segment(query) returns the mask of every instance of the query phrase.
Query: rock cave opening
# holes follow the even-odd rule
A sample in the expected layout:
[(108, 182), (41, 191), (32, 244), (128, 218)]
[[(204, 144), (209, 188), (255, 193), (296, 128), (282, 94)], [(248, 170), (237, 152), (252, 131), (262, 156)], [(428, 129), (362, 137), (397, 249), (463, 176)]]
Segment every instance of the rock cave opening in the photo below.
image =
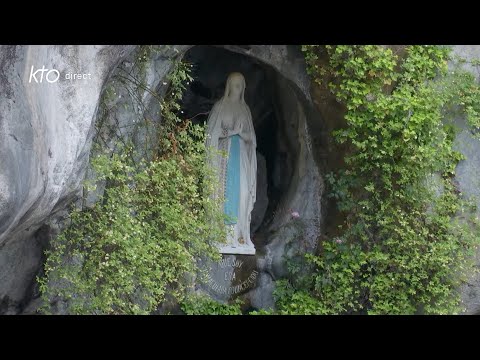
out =
[[(270, 308), (273, 303), (272, 293), (275, 281), (288, 275), (287, 260), (315, 250), (322, 227), (323, 215), (322, 198), (324, 190), (322, 160), (318, 150), (328, 153), (323, 116), (316, 108), (300, 45), (219, 45), (131, 46), (122, 47), (86, 47), (74, 57), (64, 55), (78, 49), (65, 47), (45, 48), (18, 48), (19, 54), (31, 54), (47, 61), (52, 55), (60, 68), (68, 69), (77, 65), (92, 73), (92, 82), (79, 82), (75, 89), (60, 82), (45, 89), (21, 86), (21, 73), (5, 72), (16, 89), (17, 107), (6, 106), (7, 122), (16, 132), (5, 138), (7, 153), (5, 162), (25, 162), (23, 181), (18, 180), (15, 174), (0, 179), (4, 190), (15, 185), (19, 193), (12, 214), (3, 212), (7, 208), (0, 206), (0, 217), (7, 224), (0, 224), (1, 234), (0, 270), (7, 274), (0, 284), (0, 313), (34, 312), (39, 296), (33, 281), (42, 271), (43, 249), (65, 226), (70, 204), (79, 200), (83, 206), (92, 206), (101, 197), (106, 185), (97, 179), (90, 160), (99, 153), (115, 154), (117, 141), (132, 141), (135, 147), (148, 154), (150, 144), (145, 123), (150, 121), (161, 122), (160, 101), (167, 91), (169, 75), (176, 61), (182, 58), (193, 64), (194, 80), (188, 87), (183, 100), (183, 118), (192, 118), (198, 122), (205, 122), (214, 103), (222, 96), (227, 76), (230, 72), (239, 71), (246, 77), (246, 101), (251, 109), (257, 141), (257, 199), (252, 216), (253, 241), (257, 251), (255, 255), (230, 255), (236, 260), (245, 262), (242, 268), (235, 268), (235, 280), (220, 270), (216, 273), (228, 289), (249, 281), (250, 274), (257, 274), (254, 282), (229, 296), (245, 296), (251, 309)], [(98, 182), (96, 191), (86, 191), (83, 180)], [(30, 127), (18, 127), (17, 118), (31, 120)], [(15, 68), (22, 72), (25, 55), (21, 55)], [(0, 196), (0, 202), (10, 204), (10, 198)], [(40, 106), (50, 110), (34, 115)], [(221, 293), (214, 297), (226, 300)], [(58, 307), (59, 314), (68, 310)], [(31, 105), (26, 99), (37, 99)]]
[(280, 85), (287, 81), (281, 74), (272, 67), (252, 57), (219, 47), (200, 45), (191, 48), (185, 54), (183, 59), (192, 65), (192, 75), (194, 79), (188, 86), (182, 101), (182, 110), (186, 118), (198, 123), (205, 123), (214, 104), (223, 94), (228, 74), (232, 72), (241, 72), (246, 80), (245, 100), (251, 109), (254, 126), (257, 139), (257, 157), (258, 161), (257, 176), (257, 199), (252, 214), (251, 230), (254, 244), (258, 248), (262, 248), (264, 239), (262, 235), (272, 220), (284, 195), (288, 192), (294, 171), (295, 160), (298, 153), (298, 146), (295, 142), (295, 132), (296, 124), (291, 123), (287, 113), (282, 105), (282, 97), (296, 98), (295, 94), (289, 94), (290, 88)]

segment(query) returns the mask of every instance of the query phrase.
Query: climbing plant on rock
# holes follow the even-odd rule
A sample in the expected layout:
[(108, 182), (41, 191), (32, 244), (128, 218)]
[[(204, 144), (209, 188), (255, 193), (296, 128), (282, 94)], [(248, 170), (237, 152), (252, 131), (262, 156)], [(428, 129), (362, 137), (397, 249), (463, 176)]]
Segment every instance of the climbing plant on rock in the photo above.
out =
[(454, 183), (455, 168), (463, 156), (452, 148), (456, 129), (449, 123), (449, 114), (454, 110), (463, 112), (472, 128), (479, 129), (480, 93), (474, 76), (459, 68), (449, 69), (450, 49), (439, 46), (405, 46), (398, 54), (388, 47), (372, 45), (336, 46), (307, 45), (302, 47), (312, 79), (320, 86), (326, 86), (346, 108), (346, 126), (333, 134), (337, 142), (349, 145), (344, 169), (327, 177), (331, 194), (345, 218), (337, 236), (323, 241), (317, 255), (306, 256), (316, 267), (309, 288), (291, 289), (291, 284), (281, 282), (277, 293), (284, 294), (277, 303), (280, 313), (301, 313), (436, 314), (456, 313), (462, 310), (457, 289), (466, 275), (472, 271), (471, 256), (480, 239), (478, 219), (473, 215), (474, 205), (459, 192)]
[(98, 153), (91, 161), (97, 175), (96, 181), (104, 181), (107, 185), (102, 197), (91, 207), (73, 208), (69, 218), (69, 226), (52, 242), (45, 265), (45, 276), (39, 280), (45, 305), (43, 310), (49, 313), (51, 302), (56, 299), (67, 300), (69, 314), (148, 314), (158, 308), (169, 294), (178, 301), (182, 301), (191, 282), (192, 275), (197, 274), (197, 259), (218, 259), (219, 255), (214, 244), (225, 238), (224, 228), (211, 224), (222, 223), (223, 216), (219, 206), (207, 196), (216, 185), (213, 171), (206, 166), (205, 128), (179, 117), (179, 104), (186, 81), (190, 81), (189, 66), (182, 62), (176, 62), (168, 78), (170, 85), (168, 93), (164, 99), (159, 98), (162, 118), (160, 122), (149, 122), (149, 132), (157, 132), (159, 141), (148, 158), (138, 151), (130, 141), (119, 142), (114, 152)]

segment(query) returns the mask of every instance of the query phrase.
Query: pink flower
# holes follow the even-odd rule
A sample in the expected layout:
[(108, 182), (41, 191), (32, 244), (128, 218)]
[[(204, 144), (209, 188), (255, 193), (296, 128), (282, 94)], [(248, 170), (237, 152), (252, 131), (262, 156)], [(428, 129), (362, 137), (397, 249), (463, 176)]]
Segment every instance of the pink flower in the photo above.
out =
[(298, 212), (296, 211), (292, 211), (291, 214), (292, 218), (299, 218), (300, 216)]
[(342, 244), (343, 242), (343, 240), (339, 238), (336, 238), (335, 241), (337, 244)]

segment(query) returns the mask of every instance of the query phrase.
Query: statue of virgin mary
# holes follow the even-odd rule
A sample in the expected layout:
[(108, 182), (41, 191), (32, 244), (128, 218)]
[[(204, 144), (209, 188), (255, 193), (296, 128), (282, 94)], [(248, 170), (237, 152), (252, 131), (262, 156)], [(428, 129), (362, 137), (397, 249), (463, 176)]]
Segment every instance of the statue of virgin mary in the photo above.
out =
[(246, 85), (244, 76), (240, 73), (236, 72), (229, 75), (226, 84), (224, 95), (220, 100), (216, 102), (208, 117), (207, 126), (208, 132), (206, 146), (220, 151), (223, 155), (219, 155), (212, 157), (213, 166), (217, 171), (220, 187), (214, 196), (223, 200), (223, 207), (228, 234), (225, 244), (219, 244), (219, 252), (225, 254), (255, 254), (255, 248), (250, 237), (251, 212), (256, 200), (256, 174), (257, 170), (256, 147), (256, 138), (250, 110), (244, 99)]

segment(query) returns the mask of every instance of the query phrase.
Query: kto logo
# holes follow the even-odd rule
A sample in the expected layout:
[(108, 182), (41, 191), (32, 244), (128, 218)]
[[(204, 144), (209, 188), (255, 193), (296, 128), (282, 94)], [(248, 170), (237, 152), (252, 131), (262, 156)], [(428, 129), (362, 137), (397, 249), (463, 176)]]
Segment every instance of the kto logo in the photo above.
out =
[(45, 66), (42, 66), (42, 68), (38, 69), (34, 72), (34, 66), (32, 66), (30, 75), (29, 79), (29, 83), (31, 83), (33, 78), (34, 83), (42, 83), (44, 78), (44, 73), (45, 75), (45, 80), (50, 83), (54, 83), (58, 81), (60, 74), (58, 70), (54, 69), (48, 70), (50, 69), (45, 68)]

